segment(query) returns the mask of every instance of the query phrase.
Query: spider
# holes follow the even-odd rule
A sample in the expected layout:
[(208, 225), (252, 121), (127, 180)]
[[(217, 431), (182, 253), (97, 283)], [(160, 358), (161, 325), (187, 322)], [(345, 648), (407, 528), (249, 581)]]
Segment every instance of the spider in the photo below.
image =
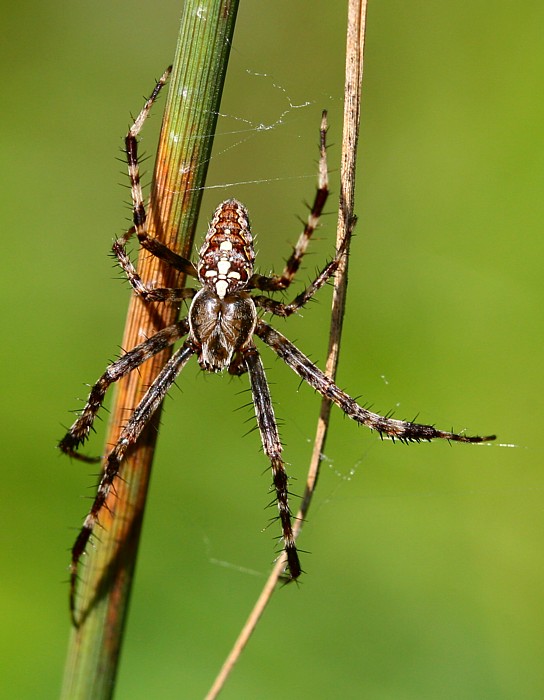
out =
[[(70, 608), (74, 619), (79, 562), (98, 523), (109, 493), (120, 474), (126, 452), (135, 442), (185, 365), (194, 354), (202, 370), (217, 373), (225, 370), (234, 375), (248, 373), (257, 423), (265, 455), (269, 460), (287, 564), (287, 579), (298, 579), (302, 570), (293, 534), (288, 479), (282, 456), (282, 447), (262, 360), (253, 338), (257, 336), (301, 378), (320, 394), (333, 402), (349, 417), (383, 436), (406, 443), (437, 439), (473, 443), (492, 441), (496, 436), (478, 437), (439, 430), (432, 426), (398, 420), (372, 412), (359, 404), (343, 391), (288, 339), (262, 319), (263, 312), (286, 318), (300, 310), (335, 273), (342, 258), (346, 253), (349, 233), (342, 242), (335, 255), (309, 286), (288, 304), (260, 294), (252, 294), (251, 289), (271, 293), (288, 289), (295, 278), (311, 237), (317, 226), (329, 193), (326, 154), (326, 112), (322, 118), (320, 133), (320, 152), (318, 186), (307, 222), (281, 275), (263, 276), (254, 271), (255, 256), (247, 209), (236, 198), (223, 201), (215, 210), (195, 264), (175, 253), (147, 233), (146, 215), (139, 175), (137, 138), (153, 104), (169, 75), (168, 69), (158, 82), (125, 138), (126, 151), (131, 188), (134, 226), (114, 243), (113, 250), (135, 293), (148, 302), (178, 303), (184, 300), (191, 300), (187, 317), (158, 332), (110, 364), (91, 390), (86, 404), (58, 447), (68, 455), (87, 461), (98, 461), (76, 452), (88, 436), (110, 385), (137, 368), (149, 358), (179, 340), (185, 339), (150, 386), (124, 427), (117, 442), (106, 457), (95, 498), (72, 549), (70, 572)], [(199, 289), (186, 288), (170, 289), (147, 286), (137, 273), (126, 251), (126, 244), (134, 232), (143, 248), (181, 272), (198, 279)]]

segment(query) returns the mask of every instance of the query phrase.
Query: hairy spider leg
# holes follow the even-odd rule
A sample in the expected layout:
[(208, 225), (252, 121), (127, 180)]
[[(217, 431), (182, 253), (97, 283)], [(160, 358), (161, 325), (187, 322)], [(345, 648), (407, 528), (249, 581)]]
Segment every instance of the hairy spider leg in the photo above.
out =
[(95, 418), (103, 402), (107, 390), (111, 384), (117, 381), (141, 365), (150, 358), (171, 345), (188, 333), (189, 329), (188, 319), (184, 319), (162, 330), (123, 355), (116, 361), (109, 365), (104, 373), (93, 386), (90, 393), (85, 406), (70, 429), (60, 442), (58, 446), (62, 451), (70, 456), (85, 462), (98, 462), (101, 458), (88, 457), (77, 452), (78, 447), (85, 442), (88, 437)]
[(136, 233), (142, 247), (180, 272), (193, 277), (197, 276), (196, 269), (192, 263), (171, 250), (165, 245), (147, 233), (146, 212), (140, 178), (138, 156), (138, 143), (137, 138), (162, 88), (168, 79), (171, 71), (170, 66), (160, 78), (151, 95), (130, 128), (125, 138), (125, 147), (133, 208), (133, 226), (113, 243), (112, 250), (135, 292), (139, 296), (148, 301), (163, 301), (176, 302), (188, 298), (186, 292), (182, 289), (151, 288), (144, 284), (129, 256), (126, 249), (126, 245), (131, 236)]
[(128, 449), (135, 443), (145, 427), (159, 406), (180, 372), (195, 351), (193, 345), (187, 340), (171, 357), (147, 391), (120, 434), (117, 442), (106, 458), (95, 498), (72, 549), (70, 571), (70, 611), (75, 627), (79, 624), (76, 613), (76, 593), (80, 560), (85, 551), (95, 527), (99, 522), (100, 513), (105, 506), (113, 484), (121, 469), (122, 461)]
[(256, 323), (255, 334), (259, 337), (297, 374), (320, 394), (334, 402), (347, 415), (358, 423), (389, 437), (406, 443), (411, 442), (430, 441), (434, 439), (472, 443), (480, 443), (494, 440), (497, 436), (470, 436), (439, 430), (432, 426), (388, 418), (372, 412), (359, 405), (356, 401), (343, 391), (284, 336), (265, 322), (260, 320)]
[(257, 421), (261, 437), (264, 452), (269, 459), (272, 471), (273, 487), (276, 493), (276, 499), (282, 530), (284, 547), (291, 579), (297, 579), (302, 572), (291, 524), (292, 515), (289, 505), (288, 476), (285, 469), (282, 457), (282, 446), (277, 426), (268, 384), (261, 359), (256, 347), (252, 344), (243, 354), (249, 376)]
[(257, 274), (253, 275), (248, 284), (247, 289), (255, 288), (263, 291), (279, 291), (288, 288), (295, 278), (312, 236), (317, 227), (329, 194), (326, 148), (327, 118), (327, 112), (323, 110), (320, 131), (320, 155), (318, 173), (318, 186), (311, 209), (304, 228), (289, 258), (281, 275), (273, 275), (269, 277)]
[(351, 223), (345, 236), (342, 241), (338, 250), (334, 258), (330, 261), (309, 286), (294, 298), (292, 302), (286, 304), (262, 295), (252, 296), (253, 300), (257, 306), (272, 314), (283, 317), (288, 317), (304, 306), (314, 295), (336, 272), (344, 255), (346, 254), (347, 249), (355, 222), (355, 218)]

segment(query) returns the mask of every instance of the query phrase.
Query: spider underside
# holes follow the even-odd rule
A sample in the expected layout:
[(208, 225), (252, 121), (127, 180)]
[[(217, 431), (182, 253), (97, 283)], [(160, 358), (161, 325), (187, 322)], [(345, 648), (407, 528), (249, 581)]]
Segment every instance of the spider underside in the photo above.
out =
[[(253, 340), (254, 334), (275, 352), (297, 374), (320, 394), (335, 403), (349, 417), (384, 436), (404, 442), (440, 439), (472, 443), (494, 440), (494, 436), (472, 437), (379, 415), (363, 407), (343, 391), (284, 336), (259, 317), (258, 310), (285, 318), (297, 312), (334, 275), (347, 248), (349, 232), (334, 257), (307, 288), (286, 304), (264, 295), (251, 295), (251, 289), (271, 293), (288, 289), (295, 277), (328, 197), (326, 150), (326, 113), (321, 122), (318, 187), (306, 225), (281, 275), (264, 276), (254, 272), (255, 252), (246, 208), (236, 199), (225, 200), (216, 208), (195, 266), (147, 234), (146, 215), (139, 173), (137, 138), (153, 104), (170, 73), (168, 69), (160, 80), (127, 134), (125, 142), (133, 206), (134, 227), (114, 243), (113, 250), (135, 293), (147, 301), (176, 303), (191, 299), (187, 317), (160, 331), (113, 362), (92, 388), (85, 407), (59, 444), (61, 451), (85, 461), (98, 461), (76, 452), (88, 437), (109, 386), (138, 367), (149, 358), (185, 337), (184, 342), (165, 365), (125, 425), (117, 442), (106, 457), (95, 498), (73, 547), (70, 568), (70, 606), (72, 617), (76, 625), (76, 589), (80, 562), (121, 469), (124, 456), (137, 439), (188, 360), (195, 354), (202, 370), (211, 372), (248, 373), (263, 450), (270, 463), (289, 578), (297, 579), (302, 571), (293, 534), (287, 475), (282, 456), (282, 447), (269, 389), (260, 354)], [(148, 287), (140, 278), (126, 251), (126, 243), (135, 232), (143, 248), (181, 272), (197, 278), (201, 289), (184, 288), (170, 289)]]

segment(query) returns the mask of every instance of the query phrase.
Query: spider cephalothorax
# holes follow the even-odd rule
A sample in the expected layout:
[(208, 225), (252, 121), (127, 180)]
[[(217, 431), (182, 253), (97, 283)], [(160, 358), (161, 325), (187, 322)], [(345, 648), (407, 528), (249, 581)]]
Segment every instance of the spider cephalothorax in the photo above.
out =
[[(257, 315), (257, 309), (286, 318), (301, 308), (334, 274), (346, 250), (347, 238), (343, 240), (334, 257), (307, 288), (286, 304), (266, 296), (250, 293), (255, 289), (271, 293), (287, 289), (295, 277), (313, 232), (317, 225), (328, 195), (326, 156), (326, 116), (324, 112), (320, 132), (320, 157), (318, 187), (306, 225), (281, 274), (268, 277), (253, 273), (255, 256), (247, 211), (236, 199), (227, 200), (217, 207), (195, 265), (170, 250), (147, 232), (145, 208), (140, 184), (137, 154), (137, 137), (148, 113), (168, 75), (167, 70), (126, 136), (126, 149), (133, 203), (134, 227), (114, 243), (113, 250), (135, 293), (147, 301), (175, 302), (192, 299), (188, 317), (160, 331), (113, 362), (92, 388), (85, 407), (58, 446), (67, 454), (90, 461), (76, 451), (89, 434), (108, 387), (160, 351), (187, 336), (158, 375), (121, 431), (118, 441), (106, 456), (96, 496), (72, 550), (70, 608), (76, 623), (76, 586), (79, 561), (88, 544), (115, 481), (119, 477), (126, 451), (134, 444), (180, 372), (194, 354), (203, 370), (217, 372), (227, 369), (232, 374), (248, 373), (256, 416), (264, 451), (270, 464), (289, 577), (294, 580), (302, 573), (291, 524), (292, 517), (288, 500), (288, 480), (282, 456), (282, 448), (269, 389), (260, 355), (252, 338), (256, 336), (273, 350), (303, 380), (338, 406), (347, 416), (384, 436), (404, 442), (440, 439), (471, 443), (493, 440), (495, 436), (475, 437), (439, 430), (432, 426), (403, 421), (380, 415), (365, 408), (343, 391), (291, 342)], [(143, 248), (181, 272), (198, 278), (202, 288), (160, 289), (147, 286), (138, 275), (126, 251), (126, 243), (135, 232)]]

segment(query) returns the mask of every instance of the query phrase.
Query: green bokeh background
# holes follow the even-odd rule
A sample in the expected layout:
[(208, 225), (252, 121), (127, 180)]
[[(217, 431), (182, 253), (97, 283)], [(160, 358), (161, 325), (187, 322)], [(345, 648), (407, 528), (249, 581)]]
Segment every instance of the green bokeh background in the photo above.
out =
[[(357, 200), (359, 222), (354, 243), (339, 384), (380, 409), (469, 432), (497, 432), (500, 445), (486, 446), (435, 444), (407, 447), (384, 442), (336, 413), (316, 497), (300, 542), (307, 573), (300, 585), (279, 590), (224, 691), (223, 698), (519, 699), (544, 698), (543, 627), (542, 310), (544, 127), (543, 3), (470, 0), (453, 3), (395, 0), (370, 3)], [(126, 180), (116, 159), (129, 121), (173, 54), (181, 6), (175, 2), (63, 3), (3, 3), (2, 80), (3, 240), (2, 444), (0, 697), (21, 699), (58, 697), (68, 633), (66, 570), (70, 546), (87, 507), (94, 480), (87, 467), (59, 457), (54, 445), (87, 389), (118, 350), (129, 292), (106, 257), (112, 238), (126, 226)], [(198, 698), (204, 695), (263, 584), (273, 556), (275, 530), (266, 529), (269, 480), (256, 433), (242, 437), (251, 425), (244, 380), (203, 376), (192, 363), (180, 379), (164, 414), (116, 698)], [(345, 12), (344, 2), (242, 1), (217, 138), (205, 196), (200, 233), (218, 200), (237, 195), (250, 208), (263, 272), (280, 266), (300, 228), (296, 219), (313, 193), (320, 110), (329, 108), (333, 201), (301, 279), (305, 282), (331, 253), (340, 146)], [(302, 491), (320, 401), (289, 371), (264, 350), (295, 491)], [(330, 291), (300, 317), (276, 324), (319, 362), (325, 358)], [(142, 143), (152, 153), (160, 118), (156, 113)], [(101, 432), (91, 447), (100, 451)]]

